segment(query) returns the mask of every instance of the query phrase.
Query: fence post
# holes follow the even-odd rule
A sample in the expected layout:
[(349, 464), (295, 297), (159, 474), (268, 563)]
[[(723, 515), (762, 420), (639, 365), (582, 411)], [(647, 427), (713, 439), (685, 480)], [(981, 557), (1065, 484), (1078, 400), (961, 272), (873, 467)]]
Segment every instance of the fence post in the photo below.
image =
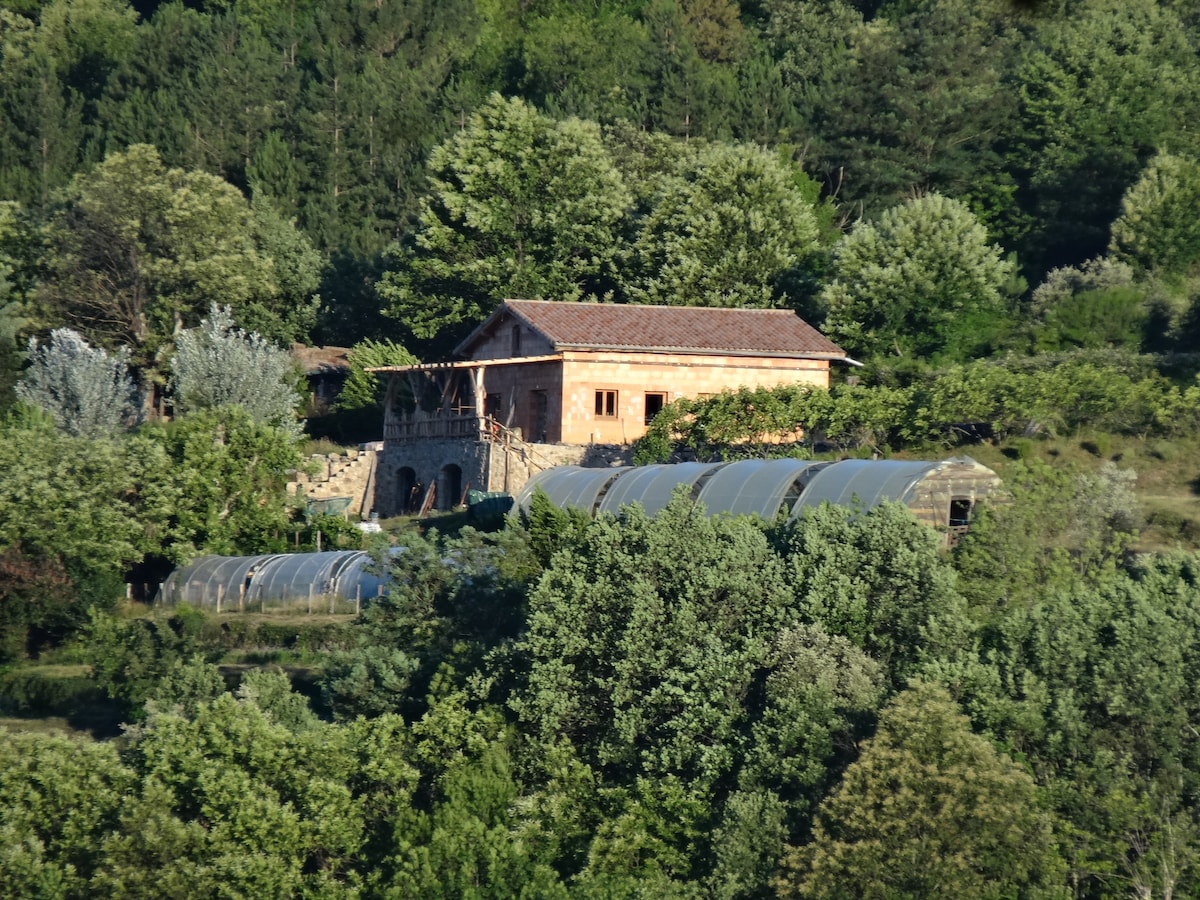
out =
[(218, 584), (216, 604), (216, 612), (218, 616), (221, 614), (222, 608), (222, 601), (225, 589), (225, 584)]

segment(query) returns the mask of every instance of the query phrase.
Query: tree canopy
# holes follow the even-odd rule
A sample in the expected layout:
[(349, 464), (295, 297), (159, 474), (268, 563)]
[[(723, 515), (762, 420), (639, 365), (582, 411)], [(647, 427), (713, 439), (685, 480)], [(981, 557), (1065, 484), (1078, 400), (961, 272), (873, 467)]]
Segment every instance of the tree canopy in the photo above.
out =
[(428, 166), (432, 190), (421, 206), (418, 229), (411, 244), (393, 249), (393, 265), (378, 288), (393, 314), (415, 337), (427, 339), (446, 329), (476, 323), (508, 297), (567, 300), (603, 297), (611, 288), (613, 258), (630, 198), (594, 124), (578, 120), (554, 121), (525, 102), (494, 95), (472, 115), (469, 126), (432, 152)]
[(1015, 269), (996, 245), (989, 243), (986, 229), (964, 203), (934, 193), (887, 210), (877, 222), (865, 221), (856, 225), (835, 248), (830, 281), (820, 297), (827, 311), (826, 327), (832, 337), (853, 353), (927, 356), (944, 354), (955, 360), (972, 354), (973, 346), (1009, 314), (1007, 288)]

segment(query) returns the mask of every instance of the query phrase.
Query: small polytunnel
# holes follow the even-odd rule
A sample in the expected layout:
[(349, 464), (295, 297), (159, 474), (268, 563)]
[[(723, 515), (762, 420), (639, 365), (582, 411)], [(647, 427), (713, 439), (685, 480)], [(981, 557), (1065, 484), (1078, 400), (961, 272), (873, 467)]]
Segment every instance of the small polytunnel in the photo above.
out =
[(381, 595), (386, 586), (386, 576), (368, 553), (361, 551), (325, 551), (315, 553), (275, 554), (246, 557), (208, 556), (175, 570), (160, 587), (157, 602), (171, 604), (185, 602), (199, 608), (260, 610), (286, 608), (304, 608), (310, 611), (354, 611), (364, 602)]

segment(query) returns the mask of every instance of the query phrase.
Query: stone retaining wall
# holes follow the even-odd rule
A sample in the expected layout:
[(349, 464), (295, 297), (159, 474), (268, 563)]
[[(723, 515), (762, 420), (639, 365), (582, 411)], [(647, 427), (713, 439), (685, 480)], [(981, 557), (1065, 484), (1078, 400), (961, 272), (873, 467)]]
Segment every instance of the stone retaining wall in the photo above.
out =
[[(445, 510), (459, 504), (468, 489), (506, 492), (515, 496), (535, 472), (561, 465), (582, 465), (600, 467), (630, 464), (631, 448), (624, 446), (589, 446), (533, 443), (512, 439), (506, 442), (450, 440), (430, 440), (388, 443), (380, 455), (374, 495), (374, 507), (382, 517), (419, 513), (429, 501), (435, 509)], [(429, 485), (436, 485), (433, 497), (429, 496)]]

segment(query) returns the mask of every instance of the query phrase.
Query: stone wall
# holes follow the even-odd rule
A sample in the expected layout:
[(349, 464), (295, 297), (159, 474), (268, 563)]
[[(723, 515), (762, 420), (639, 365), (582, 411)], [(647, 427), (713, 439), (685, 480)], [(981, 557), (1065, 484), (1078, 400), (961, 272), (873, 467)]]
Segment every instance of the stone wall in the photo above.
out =
[(382, 517), (417, 513), (424, 507), (430, 484), (437, 485), (433, 508), (446, 510), (457, 504), (468, 488), (491, 491), (503, 491), (515, 496), (534, 473), (560, 465), (603, 467), (631, 464), (631, 447), (619, 445), (595, 445), (589, 446), (533, 443), (512, 439), (506, 442), (431, 440), (388, 443), (380, 456), (375, 487), (374, 507)]
[(305, 501), (317, 501), (338, 498), (349, 498), (351, 502), (346, 514), (351, 518), (366, 517), (372, 510), (373, 496), (375, 492), (372, 478), (377, 456), (376, 451), (351, 449), (334, 454), (312, 456), (308, 461), (313, 473), (301, 472), (296, 473), (295, 480), (287, 484), (288, 493)]
[(434, 507), (445, 510), (457, 505), (468, 488), (487, 490), (490, 443), (465, 440), (421, 440), (387, 443), (380, 456), (375, 487), (375, 508), (382, 517), (418, 513), (429, 496), (430, 485), (435, 486)]

